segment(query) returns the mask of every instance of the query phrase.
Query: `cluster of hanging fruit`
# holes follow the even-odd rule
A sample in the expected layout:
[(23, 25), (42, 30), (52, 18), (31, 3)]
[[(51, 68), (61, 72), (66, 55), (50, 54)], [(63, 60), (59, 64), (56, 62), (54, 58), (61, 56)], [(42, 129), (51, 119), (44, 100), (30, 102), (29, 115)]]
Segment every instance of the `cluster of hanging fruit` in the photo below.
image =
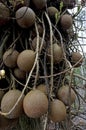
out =
[[(65, 73), (60, 73), (65, 70), (68, 69), (66, 65), (66, 59), (72, 66), (77, 67), (81, 66), (83, 60), (82, 55), (78, 52), (73, 51), (68, 48), (70, 39), (73, 39), (68, 32), (73, 26), (73, 16), (67, 10), (74, 8), (76, 3), (75, 0), (29, 0), (2, 0), (0, 3), (0, 29), (1, 27), (0, 36), (1, 40), (0, 43), (0, 48), (1, 52), (0, 59), (1, 66), (0, 67), (1, 71), (0, 72), (0, 90), (1, 110), (0, 114), (5, 116), (5, 118), (12, 119), (19, 118), (23, 112), (30, 118), (39, 118), (48, 112), (48, 118), (54, 122), (60, 122), (64, 120), (67, 116), (67, 106), (72, 105), (76, 98), (76, 94), (71, 86), (70, 89), (69, 83), (64, 81)], [(69, 96), (69, 88), (71, 92)]]

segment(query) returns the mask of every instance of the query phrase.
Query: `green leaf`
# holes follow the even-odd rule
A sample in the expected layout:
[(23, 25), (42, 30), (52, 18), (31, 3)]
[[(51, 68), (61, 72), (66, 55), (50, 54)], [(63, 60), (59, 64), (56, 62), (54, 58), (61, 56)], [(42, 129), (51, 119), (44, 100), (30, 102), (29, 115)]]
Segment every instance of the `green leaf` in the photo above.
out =
[(61, 1), (60, 4), (60, 14), (62, 11), (63, 5), (63, 1)]

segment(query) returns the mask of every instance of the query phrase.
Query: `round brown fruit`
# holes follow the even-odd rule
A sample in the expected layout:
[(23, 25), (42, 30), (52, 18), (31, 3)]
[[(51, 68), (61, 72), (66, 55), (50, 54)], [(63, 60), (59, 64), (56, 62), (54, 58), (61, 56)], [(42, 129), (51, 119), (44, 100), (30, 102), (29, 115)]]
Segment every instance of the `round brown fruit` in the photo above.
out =
[(50, 105), (50, 109), (49, 118), (54, 122), (60, 122), (64, 120), (65, 120), (66, 116), (66, 108), (62, 101), (61, 101), (57, 99), (53, 100), (55, 101), (51, 101)]
[[(37, 26), (40, 38), (43, 34), (43, 28), (41, 24), (37, 24)], [(32, 36), (33, 38), (36, 37), (37, 33), (36, 35), (36, 28), (34, 27), (32, 31)]]
[(27, 72), (28, 72), (32, 69), (35, 59), (35, 52), (31, 50), (26, 50), (22, 51), (19, 55), (17, 59), (17, 64), (20, 70)]
[(17, 58), (19, 54), (20, 53), (16, 50), (13, 50), (12, 48), (10, 49), (9, 49), (4, 53), (3, 58), (3, 62), (6, 66), (10, 68), (14, 68), (17, 64)]
[(23, 28), (27, 28), (32, 26), (35, 22), (36, 18), (35, 19), (35, 14), (33, 10), (30, 8), (25, 6), (20, 8), (16, 11), (16, 19), (19, 26)]
[[(67, 85), (60, 87), (57, 93), (57, 97), (66, 105), (68, 106), (69, 104), (69, 86)], [(71, 104), (73, 104), (76, 98), (76, 95), (73, 89), (71, 87), (71, 94), (70, 98)]]
[(68, 14), (65, 14), (61, 16), (61, 20), (60, 20), (62, 28), (64, 29), (68, 29), (72, 26), (73, 20), (72, 21), (72, 16)]
[(59, 15), (58, 14), (58, 9), (52, 6), (47, 8), (48, 14), (50, 17), (55, 17), (55, 14)]
[[(1, 111), (5, 113), (9, 113), (12, 108), (13, 108), (21, 94), (21, 91), (19, 90), (13, 89), (15, 90), (9, 90), (3, 97), (1, 101)], [(18, 118), (23, 112), (23, 101), (24, 95), (23, 95), (18, 103), (13, 110), (12, 110), (10, 114), (6, 115), (7, 118), (12, 119)]]
[(47, 90), (46, 85), (42, 84), (41, 84), (37, 86), (37, 89), (43, 92), (43, 93), (47, 94)]
[[(80, 67), (83, 61), (83, 56), (79, 52), (73, 52), (71, 53), (71, 62), (73, 66), (74, 64), (76, 64), (78, 61), (79, 63), (75, 67)], [(80, 59), (82, 60), (79, 62)], [(81, 58), (82, 58), (82, 59)]]
[(38, 118), (45, 114), (47, 112), (48, 108), (48, 101), (47, 97), (44, 93), (39, 90), (35, 89), (36, 90), (32, 90), (28, 93), (27, 94), (24, 99), (23, 104), (24, 111), (27, 116), (33, 118)]
[[(53, 57), (54, 63), (58, 63), (62, 61), (63, 57), (63, 52), (61, 47), (56, 43), (54, 43), (53, 46)], [(48, 56), (50, 60), (51, 54), (51, 48), (49, 46), (48, 52)]]
[(46, 7), (46, 5), (47, 1), (45, 0), (32, 0), (33, 3), (37, 9), (44, 9), (42, 8)]
[(9, 9), (5, 6), (6, 5), (0, 2), (0, 26), (4, 25), (5, 24), (9, 21), (10, 17), (10, 13)]
[(21, 80), (26, 78), (26, 72), (19, 69), (20, 68), (16, 68), (15, 67), (14, 72), (15, 77)]
[[(32, 47), (35, 51), (36, 50), (37, 42), (37, 37), (35, 37), (32, 41)], [(39, 48), (41, 45), (42, 39), (43, 38), (39, 37)], [(47, 42), (43, 41), (43, 48), (45, 48), (46, 43)]]

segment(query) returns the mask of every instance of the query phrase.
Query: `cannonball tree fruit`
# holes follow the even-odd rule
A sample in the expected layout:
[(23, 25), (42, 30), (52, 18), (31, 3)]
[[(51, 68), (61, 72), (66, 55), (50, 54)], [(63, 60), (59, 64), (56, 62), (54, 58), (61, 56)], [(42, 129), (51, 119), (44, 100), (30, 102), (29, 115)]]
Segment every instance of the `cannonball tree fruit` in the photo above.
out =
[(59, 99), (60, 100), (66, 105), (68, 106), (69, 104), (69, 99), (70, 101), (70, 103), (73, 104), (76, 98), (76, 94), (72, 88), (71, 87), (71, 92), (70, 99), (69, 98), (69, 86), (67, 85), (65, 85), (63, 86), (58, 89), (57, 96)]
[(66, 30), (70, 28), (72, 26), (73, 22), (72, 16), (68, 14), (63, 14), (61, 17), (60, 21), (62, 28)]
[(3, 55), (3, 62), (7, 67), (12, 68), (16, 67), (17, 63), (17, 58), (19, 54), (19, 52), (18, 51), (11, 48), (7, 50), (6, 50)]
[[(55, 64), (60, 63), (63, 59), (63, 52), (61, 46), (60, 46), (56, 43), (55, 42), (52, 46), (53, 52), (53, 60)], [(47, 55), (48, 53), (48, 58), (50, 61), (51, 57), (51, 46), (49, 46), (48, 51)]]
[(23, 50), (19, 55), (17, 59), (17, 64), (20, 70), (27, 72), (28, 72), (32, 69), (35, 59), (35, 52), (32, 50)]
[(49, 115), (49, 119), (53, 121), (54, 122), (60, 122), (64, 120), (65, 120), (66, 116), (66, 108), (63, 102), (57, 99), (56, 99), (50, 102), (50, 109), (49, 107), (50, 110)]
[[(5, 113), (9, 113), (10, 111), (10, 114), (7, 114), (6, 117), (10, 119), (14, 119), (19, 117), (19, 115), (20, 117), (23, 112), (23, 103), (24, 95), (21, 96), (21, 98), (15, 107), (14, 106), (15, 105), (21, 94), (21, 91), (17, 89), (12, 89), (14, 90), (8, 90), (10, 91), (6, 92), (1, 101), (1, 112)], [(10, 110), (14, 107), (14, 109), (12, 111)]]
[(26, 28), (30, 27), (34, 24), (36, 20), (35, 16), (35, 12), (30, 8), (25, 6), (20, 8), (16, 11), (16, 16), (15, 14), (16, 20), (18, 24), (21, 28)]
[(24, 99), (23, 104), (24, 111), (27, 116), (33, 118), (38, 118), (45, 114), (47, 112), (48, 108), (48, 101), (47, 97), (42, 91), (35, 89), (36, 90), (31, 90), (31, 91), (27, 93)]
[(47, 0), (32, 0), (33, 3), (37, 9), (43, 9), (45, 6), (46, 8)]
[(57, 8), (53, 6), (51, 6), (47, 8), (48, 14), (50, 17), (55, 17), (56, 13), (58, 15), (59, 12)]
[[(71, 64), (74, 65), (76, 66), (74, 67), (80, 67), (81, 66), (83, 61), (83, 57), (81, 53), (79, 52), (72, 52), (71, 55)], [(80, 59), (81, 59), (81, 60), (80, 61)], [(76, 64), (78, 65), (75, 65)]]

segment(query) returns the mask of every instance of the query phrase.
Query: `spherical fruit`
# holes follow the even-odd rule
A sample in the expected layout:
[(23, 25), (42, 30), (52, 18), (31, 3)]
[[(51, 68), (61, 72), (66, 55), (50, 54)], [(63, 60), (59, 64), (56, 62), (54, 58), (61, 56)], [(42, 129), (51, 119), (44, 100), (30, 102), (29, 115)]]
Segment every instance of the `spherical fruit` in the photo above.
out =
[(46, 7), (46, 5), (47, 1), (45, 0), (32, 0), (33, 3), (37, 9), (44, 9), (42, 8)]
[(46, 85), (42, 84), (41, 84), (37, 86), (37, 89), (41, 91), (46, 94), (47, 94), (47, 89)]
[(16, 68), (15, 67), (14, 72), (15, 77), (21, 80), (26, 78), (26, 72), (23, 71), (18, 68)]
[[(71, 53), (71, 63), (72, 63), (72, 65), (76, 64), (78, 61), (79, 63), (75, 67), (78, 67), (81, 66), (82, 63), (83, 61), (83, 56), (79, 52), (73, 52)], [(80, 59), (82, 60), (79, 62)], [(81, 58), (82, 58), (82, 59)]]
[[(41, 24), (37, 24), (37, 28), (39, 33), (40, 38), (43, 34), (43, 28)], [(32, 34), (33, 38), (36, 37), (37, 34), (35, 26), (32, 31)]]
[(13, 50), (12, 48), (10, 49), (9, 49), (4, 53), (3, 58), (3, 62), (6, 66), (10, 68), (14, 68), (17, 64), (17, 58), (19, 54), (20, 53), (16, 50)]
[[(69, 86), (67, 85), (60, 87), (57, 93), (58, 98), (66, 105), (69, 105)], [(71, 104), (73, 104), (76, 98), (76, 95), (73, 89), (71, 87), (71, 94), (70, 98)]]
[(28, 117), (34, 118), (38, 118), (45, 114), (47, 112), (48, 108), (48, 101), (47, 97), (44, 93), (39, 90), (35, 89), (36, 90), (31, 90), (25, 97), (23, 103), (24, 112), (25, 112)]
[[(56, 43), (54, 43), (53, 46), (53, 57), (54, 63), (58, 63), (62, 61), (63, 57), (63, 52), (61, 47)], [(51, 48), (49, 46), (48, 52), (48, 56), (50, 59), (51, 55)]]
[(60, 122), (64, 120), (65, 120), (66, 116), (66, 108), (62, 101), (61, 101), (57, 99), (53, 100), (55, 101), (51, 101), (50, 105), (50, 109), (49, 118), (54, 122)]
[(50, 17), (55, 17), (55, 14), (59, 15), (58, 14), (58, 9), (52, 6), (50, 7), (48, 7), (47, 10)]
[(17, 59), (17, 64), (20, 70), (27, 72), (31, 70), (33, 66), (35, 59), (35, 52), (31, 50), (26, 50), (22, 51), (19, 55)]
[(35, 20), (36, 20), (34, 11), (30, 8), (25, 6), (26, 7), (23, 7), (19, 8), (16, 12), (16, 19), (19, 26), (23, 28), (27, 28), (32, 26), (35, 22)]
[(72, 26), (73, 20), (72, 21), (72, 16), (68, 14), (65, 14), (61, 16), (61, 20), (60, 20), (62, 28), (64, 29), (68, 29)]
[[(32, 47), (35, 51), (36, 50), (37, 42), (37, 37), (35, 37), (32, 41)], [(39, 37), (39, 48), (41, 45), (42, 39), (43, 38)], [(45, 48), (46, 43), (47, 42), (43, 41), (43, 48)]]
[[(21, 94), (21, 92), (22, 91), (18, 90), (14, 89), (16, 90), (9, 90), (3, 97), (1, 101), (1, 111), (5, 113), (8, 113), (14, 106)], [(24, 94), (18, 103), (12, 111), (11, 113), (6, 116), (7, 118), (11, 119), (18, 118), (23, 112), (23, 102)]]
[(9, 21), (10, 13), (9, 9), (5, 6), (6, 5), (0, 2), (0, 26), (4, 25), (5, 24)]

